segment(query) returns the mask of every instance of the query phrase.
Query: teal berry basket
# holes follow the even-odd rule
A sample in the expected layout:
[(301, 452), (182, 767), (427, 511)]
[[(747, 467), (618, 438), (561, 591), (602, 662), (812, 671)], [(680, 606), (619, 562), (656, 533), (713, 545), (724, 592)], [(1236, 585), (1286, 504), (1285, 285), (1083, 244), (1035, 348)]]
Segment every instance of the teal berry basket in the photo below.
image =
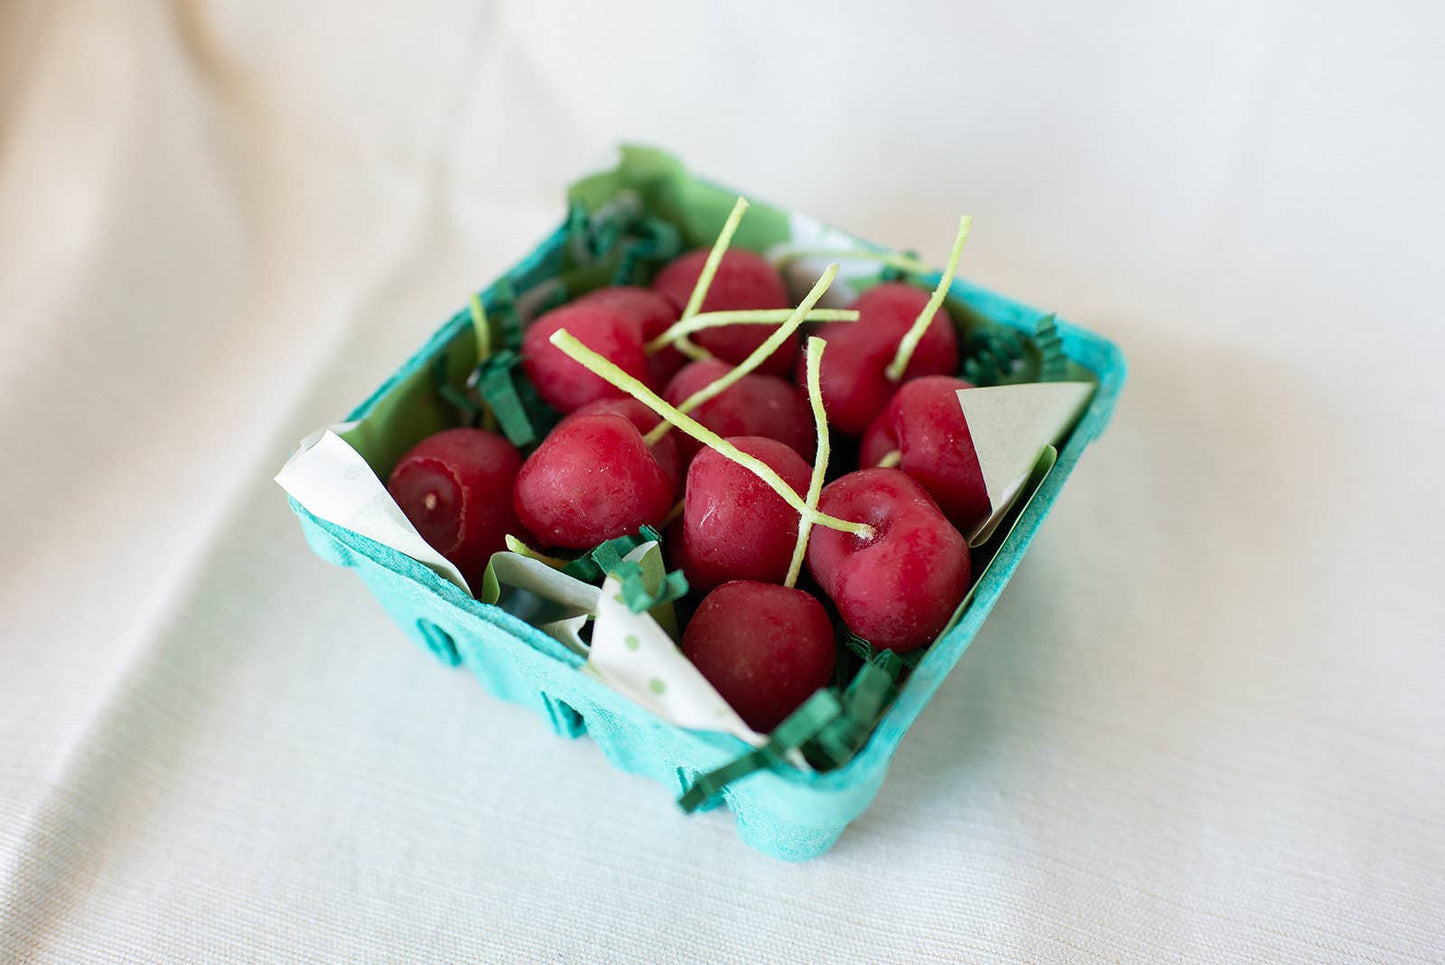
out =
[[(652, 778), (680, 794), (699, 778), (751, 750), (734, 736), (678, 728), (581, 672), (584, 658), (502, 608), (482, 603), (423, 564), (387, 546), (311, 514), (293, 499), (291, 505), (313, 550), (320, 558), (355, 570), (397, 624), (445, 665), (468, 668), (494, 696), (535, 709), (565, 738), (592, 737), (617, 769)], [(1090, 401), (1059, 449), (1057, 461), (995, 549), (958, 623), (924, 652), (860, 751), (834, 770), (806, 771), (783, 762), (724, 785), (703, 809), (724, 805), (733, 813), (739, 838), (750, 847), (782, 860), (804, 860), (825, 852), (874, 799), (903, 736), (968, 647), (1022, 559), (1080, 457), (1108, 423), (1127, 372), (1124, 358), (1115, 344), (1060, 319), (1056, 328), (1072, 371), (1097, 383)], [(504, 310), (508, 292), (519, 293), (515, 304), (557, 302), (571, 286), (597, 285), (598, 265), (579, 269), (579, 222), (595, 230), (598, 216), (623, 199), (677, 229), (681, 242), (693, 247), (710, 243), (735, 194), (689, 176), (666, 154), (632, 149), (616, 171), (586, 179), (572, 187), (570, 218), (481, 295), (488, 314)], [(447, 321), (425, 345), (346, 419), (365, 420), (408, 384), (417, 384), (442, 356), (464, 343), (475, 356), (472, 318), (465, 308)], [(950, 290), (948, 306), (970, 328), (1033, 333), (1041, 311), (958, 279)], [(776, 208), (761, 207), (761, 226), (751, 235), (741, 228), (734, 244), (760, 250), (798, 236), (800, 224), (827, 232), (834, 245), (879, 249)], [(403, 451), (435, 427), (413, 427), (366, 457), (382, 480)], [(614, 273), (636, 269), (613, 260), (602, 264)]]

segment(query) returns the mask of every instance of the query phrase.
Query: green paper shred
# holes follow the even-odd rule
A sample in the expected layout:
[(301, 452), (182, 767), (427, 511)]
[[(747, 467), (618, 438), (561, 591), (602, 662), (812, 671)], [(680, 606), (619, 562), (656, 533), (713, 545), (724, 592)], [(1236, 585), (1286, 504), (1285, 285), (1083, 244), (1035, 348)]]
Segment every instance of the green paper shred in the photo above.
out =
[(671, 260), (681, 253), (682, 245), (681, 235), (674, 226), (658, 218), (645, 218), (637, 221), (621, 248), (621, 254), (612, 281), (613, 285), (634, 285), (644, 283), (659, 266)]
[(1012, 379), (1024, 357), (1025, 351), (1025, 337), (1014, 329), (998, 328), (976, 336), (970, 355), (964, 361), (962, 370), (965, 379), (977, 386), (989, 386), (1001, 384)]
[(896, 695), (903, 665), (890, 650), (885, 652), (896, 659), (890, 661), (864, 663), (843, 695), (843, 712), (821, 730), (807, 749), (815, 761), (828, 768), (840, 767), (850, 761), (868, 740), (885, 710)]
[(602, 571), (604, 576), (608, 573), (613, 572), (619, 568), (622, 562), (622, 558), (614, 541), (609, 541), (594, 549), (592, 559)]
[(835, 632), (843, 644), (854, 656), (863, 661), (869, 660), (876, 652), (870, 642), (855, 634), (842, 623), (838, 618), (835, 622)]
[(513, 286), (507, 278), (502, 278), (493, 285), (489, 292), (491, 296), (489, 316), (494, 320), (499, 343), (503, 348), (514, 351), (520, 351), (522, 343), (523, 329), (521, 319), (516, 307), (516, 294)]
[(879, 650), (869, 641), (852, 632), (839, 620), (835, 625), (835, 631), (846, 648), (863, 663), (876, 663), (896, 660), (909, 669), (915, 668), (921, 660), (926, 648), (919, 648), (904, 654), (899, 654), (891, 650)]
[(513, 372), (520, 364), (520, 357), (512, 350), (502, 350), (481, 361), (474, 374), (474, 382), (479, 393), (495, 416), (503, 433), (512, 444), (521, 447), (529, 446), (543, 437), (547, 427), (535, 424), (533, 415), (518, 389)]
[(1039, 382), (1065, 381), (1068, 376), (1068, 357), (1064, 354), (1062, 338), (1058, 332), (1055, 313), (1050, 313), (1039, 320), (1036, 326), (1033, 342), (1039, 354)]
[(431, 368), (434, 388), (440, 398), (458, 411), (460, 415), (459, 424), (463, 426), (475, 426), (481, 418), (482, 407), (467, 393), (457, 387), (451, 380), (449, 373), (450, 368), (447, 353), (443, 352), (433, 358)]
[(680, 570), (668, 571), (655, 588), (650, 588), (642, 567), (637, 561), (623, 560), (608, 570), (608, 575), (615, 576), (620, 580), (622, 600), (634, 614), (649, 611), (663, 604), (672, 602), (685, 596), (689, 588), (684, 574)]
[(1062, 338), (1057, 329), (1056, 316), (1051, 313), (1039, 319), (1031, 335), (1000, 327), (976, 335), (969, 356), (963, 361), (963, 376), (975, 385), (986, 386), (1067, 380), (1070, 376), (1068, 359), (1063, 350)]
[(597, 583), (622, 563), (623, 558), (645, 542), (661, 542), (661, 534), (651, 526), (643, 525), (637, 534), (629, 534), (606, 541), (568, 563), (563, 569), (563, 573), (586, 582)]
[(677, 801), (685, 814), (697, 810), (731, 783), (759, 771), (780, 765), (788, 751), (802, 747), (844, 712), (843, 703), (832, 687), (818, 691), (775, 729), (768, 742), (763, 747), (754, 749), (717, 769), (699, 776)]
[(861, 638), (845, 631), (841, 634), (845, 646), (863, 661), (841, 697), (837, 688), (822, 689), (777, 728), (766, 746), (747, 753), (712, 772), (700, 776), (678, 801), (686, 813), (698, 809), (731, 782), (780, 763), (784, 752), (798, 747), (816, 767), (831, 769), (845, 765), (863, 748), (897, 695), (902, 681), (921, 658), (921, 651), (901, 655), (889, 650), (878, 650)]
[(620, 239), (631, 217), (635, 216), (636, 203), (621, 205), (614, 203), (590, 216), (580, 204), (570, 205), (566, 225), (568, 250), (573, 263), (580, 265), (588, 264), (611, 253)]
[(569, 206), (565, 226), (567, 249), (573, 263), (584, 264), (592, 260), (588, 238), (589, 219), (585, 207), (575, 203)]
[(843, 695), (843, 712), (817, 735), (804, 749), (815, 765), (825, 769), (837, 768), (847, 764), (864, 746), (875, 730), (879, 721), (898, 694), (902, 680), (916, 664), (917, 652), (901, 655), (890, 650), (874, 651), (860, 667)]
[(682, 250), (681, 234), (676, 227), (664, 220), (646, 215), (637, 192), (623, 189), (616, 197), (589, 214), (583, 205), (574, 202), (569, 208), (566, 224), (566, 246), (573, 268), (563, 276), (563, 287), (571, 297), (602, 285), (632, 285), (645, 283), (660, 265), (677, 256)]
[[(679, 160), (666, 152), (636, 145), (623, 145), (619, 165), (614, 169), (581, 179), (570, 186), (567, 200), (596, 214), (620, 195), (631, 195), (641, 201), (641, 208), (678, 227), (684, 248), (710, 245), (730, 213), (737, 196), (735, 192), (689, 175)], [(791, 231), (788, 213), (764, 203), (754, 202), (733, 240), (733, 247), (762, 251), (791, 237)]]

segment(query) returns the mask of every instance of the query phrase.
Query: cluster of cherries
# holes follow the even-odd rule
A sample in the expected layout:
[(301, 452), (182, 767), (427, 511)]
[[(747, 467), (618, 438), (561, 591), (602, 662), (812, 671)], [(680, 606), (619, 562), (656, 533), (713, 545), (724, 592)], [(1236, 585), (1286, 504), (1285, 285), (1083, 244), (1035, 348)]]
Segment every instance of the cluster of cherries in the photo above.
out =
[[(734, 323), (697, 330), (684, 345), (696, 359), (657, 339), (683, 315), (710, 254), (704, 248), (681, 256), (663, 268), (649, 287), (603, 287), (536, 319), (525, 332), (522, 354), (526, 374), (543, 398), (565, 417), (526, 459), (505, 438), (481, 429), (451, 429), (426, 438), (403, 457), (390, 476), (388, 490), (427, 541), (474, 580), (511, 534), (529, 545), (582, 551), (646, 525), (666, 527), (665, 551), (701, 598), (685, 629), (681, 650), (750, 726), (767, 733), (816, 690), (832, 682), (838, 648), (829, 615), (816, 597), (792, 586), (801, 513), (751, 468), (663, 423), (655, 411), (574, 359), (552, 341), (563, 330), (676, 408), (759, 350), (776, 326)], [(918, 335), (930, 292), (899, 282), (884, 282), (856, 298), (857, 321), (817, 323), (814, 333), (827, 341), (817, 382), (829, 428), (859, 440), (859, 466), (823, 487), (816, 513), (855, 524), (852, 532), (816, 523), (806, 547), (807, 570), (850, 630), (879, 648), (903, 652), (928, 644), (945, 627), (971, 581), (967, 533), (990, 512), (977, 457), (955, 393), (961, 387), (956, 328), (941, 306)], [(754, 369), (686, 414), (767, 467), (800, 497), (808, 490), (817, 441), (799, 339), (794, 333)], [(792, 308), (782, 276), (766, 259), (746, 250), (727, 250), (719, 260), (699, 310), (708, 313)], [(911, 330), (915, 348), (906, 358), (897, 351)]]

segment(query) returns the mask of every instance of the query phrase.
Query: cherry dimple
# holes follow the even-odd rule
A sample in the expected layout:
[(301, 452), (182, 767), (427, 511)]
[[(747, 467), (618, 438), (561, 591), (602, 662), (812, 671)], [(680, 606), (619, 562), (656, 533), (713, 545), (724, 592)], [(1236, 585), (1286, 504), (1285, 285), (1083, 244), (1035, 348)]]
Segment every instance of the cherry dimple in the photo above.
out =
[(965, 593), (972, 572), (967, 543), (945, 517), (923, 487), (899, 469), (875, 468), (850, 472), (822, 489), (819, 510), (844, 519), (869, 522), (876, 530), (871, 540), (819, 527), (814, 529), (807, 551), (809, 569), (851, 630), (876, 646), (904, 652), (924, 646), (940, 633)]

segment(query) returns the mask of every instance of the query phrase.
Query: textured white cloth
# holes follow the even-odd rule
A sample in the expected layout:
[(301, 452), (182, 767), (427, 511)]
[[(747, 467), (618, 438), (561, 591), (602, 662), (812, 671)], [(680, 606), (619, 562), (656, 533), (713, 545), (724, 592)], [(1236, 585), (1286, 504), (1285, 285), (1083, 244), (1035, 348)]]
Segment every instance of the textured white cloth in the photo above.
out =
[[(1445, 407), (1440, 375), (1442, 13), (1437, 5), (1270, 2), (1014, 6), (745, 3), (648, 7), (551, 3), (31, 2), (0, 7), (0, 961), (388, 960), (591, 961), (1243, 960), (1438, 961), (1445, 957), (1445, 655), (1439, 486)], [(683, 817), (664, 788), (613, 771), (590, 741), (567, 742), (406, 641), (354, 577), (312, 558), (271, 476), (303, 433), (345, 414), (480, 284), (495, 276), (560, 218), (562, 185), (605, 162), (620, 137), (671, 147), (698, 170), (880, 241), (942, 258), (961, 210), (978, 218), (963, 265), (967, 276), (1099, 330), (1125, 347), (1134, 372), (1113, 427), (1086, 457), (989, 624), (905, 741), (878, 802), (823, 859), (792, 867), (748, 852), (721, 813)]]

